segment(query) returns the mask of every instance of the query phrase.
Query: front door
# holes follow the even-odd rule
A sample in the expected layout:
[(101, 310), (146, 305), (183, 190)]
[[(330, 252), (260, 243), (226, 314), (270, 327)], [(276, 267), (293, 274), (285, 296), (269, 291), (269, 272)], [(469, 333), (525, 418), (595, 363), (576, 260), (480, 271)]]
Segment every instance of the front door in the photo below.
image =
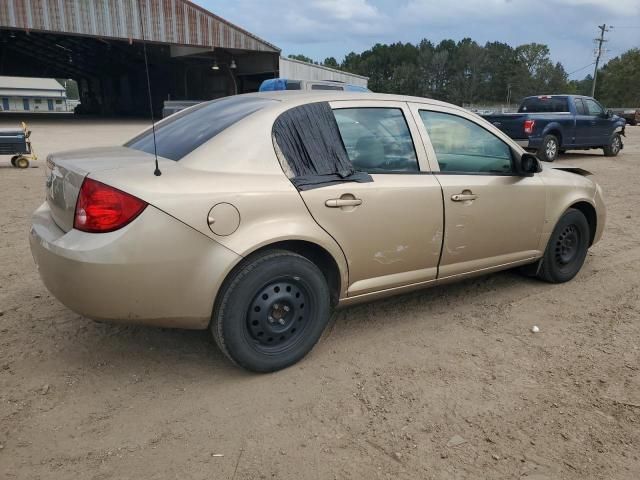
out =
[(438, 163), (431, 168), (440, 170), (435, 175), (442, 187), (445, 215), (445, 234), (439, 272), (439, 279), (498, 267), (533, 259), (542, 255), (540, 244), (545, 212), (545, 188), (539, 176), (521, 177), (513, 174), (513, 155), (517, 153), (502, 139), (499, 131), (493, 131), (481, 124), (470, 114), (446, 107), (422, 107), (415, 105), (414, 112), (423, 123), (428, 150)]
[(420, 138), (406, 103), (360, 101), (332, 102), (333, 111), (349, 157), (356, 168), (371, 174), (373, 181), (368, 183), (347, 182), (299, 192), (314, 218), (340, 245), (348, 261), (349, 271), (348, 295), (352, 296), (409, 285), (435, 281), (442, 240), (443, 216), (441, 188), (433, 175), (422, 171), (421, 166), (427, 167), (426, 155), (422, 144), (414, 145), (414, 138)]
[(575, 143), (576, 146), (587, 146), (593, 144), (593, 128), (595, 124), (595, 119), (590, 115), (582, 98), (574, 98), (576, 112)]
[(7, 98), (2, 98), (3, 109), (4, 111), (8, 111), (10, 110), (10, 106), (9, 99)]
[(27, 98), (23, 98), (23, 109), (26, 111), (30, 110), (30, 106), (29, 99)]
[(590, 140), (589, 146), (601, 146), (609, 143), (609, 139), (613, 131), (611, 119), (606, 114), (605, 109), (595, 100), (588, 98), (583, 99), (589, 115), (591, 125)]
[(48, 99), (47, 101), (48, 105), (48, 109), (49, 111), (53, 111), (54, 109), (54, 104), (52, 99)]

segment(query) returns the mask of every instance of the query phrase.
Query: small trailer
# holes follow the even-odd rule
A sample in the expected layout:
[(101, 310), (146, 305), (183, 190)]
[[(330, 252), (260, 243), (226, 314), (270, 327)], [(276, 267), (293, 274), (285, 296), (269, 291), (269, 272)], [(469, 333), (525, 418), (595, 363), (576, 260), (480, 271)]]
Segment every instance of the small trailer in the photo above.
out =
[(17, 168), (25, 168), (29, 167), (31, 161), (37, 160), (37, 157), (33, 151), (30, 139), (31, 132), (23, 121), (21, 128), (0, 128), (0, 155), (11, 155), (11, 165)]

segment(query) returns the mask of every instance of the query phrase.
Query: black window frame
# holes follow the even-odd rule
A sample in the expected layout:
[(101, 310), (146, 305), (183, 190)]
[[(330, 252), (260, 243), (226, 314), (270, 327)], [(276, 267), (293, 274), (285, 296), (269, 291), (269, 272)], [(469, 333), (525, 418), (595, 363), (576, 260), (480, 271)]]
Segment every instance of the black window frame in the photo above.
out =
[[(592, 98), (587, 98), (583, 99), (584, 103), (585, 103), (585, 107), (587, 110), (587, 115), (593, 116), (601, 118), (602, 117), (606, 114), (606, 109), (596, 100)], [(592, 102), (596, 104), (601, 110), (601, 114), (592, 114), (589, 110), (587, 102)]]
[[(435, 159), (438, 166), (439, 171), (432, 171), (433, 174), (440, 175), (466, 175), (485, 176), (508, 177), (517, 177), (521, 176), (516, 173), (516, 167), (515, 163), (516, 157), (516, 153), (513, 148), (509, 144), (479, 123), (477, 123), (470, 119), (458, 114), (436, 110), (431, 110), (418, 107), (418, 116), (423, 124), (427, 137), (430, 146), (435, 155)], [(424, 123), (420, 114), (422, 111), (431, 113), (435, 113), (449, 115), (453, 117), (461, 118), (477, 126), (503, 143), (508, 147), (510, 154), (510, 158), (511, 170), (508, 172), (470, 172), (444, 171), (440, 169), (440, 163), (438, 160), (438, 155), (431, 140), (431, 136), (427, 127)]]
[[(368, 109), (392, 109), (400, 111), (407, 127), (408, 132), (412, 142), (414, 154), (415, 155), (417, 170), (415, 171), (365, 171), (370, 175), (412, 175), (429, 173), (433, 172), (426, 172), (421, 169), (416, 141), (411, 131), (410, 125), (404, 110), (403, 106), (386, 106), (383, 105), (379, 106), (337, 106), (331, 109), (335, 112), (341, 110)], [(344, 139), (342, 139), (343, 143), (344, 146)]]
[[(574, 99), (574, 103), (576, 110), (576, 114), (581, 115), (590, 115), (583, 99), (581, 98), (576, 98)], [(582, 106), (581, 110), (579, 106), (580, 105)]]

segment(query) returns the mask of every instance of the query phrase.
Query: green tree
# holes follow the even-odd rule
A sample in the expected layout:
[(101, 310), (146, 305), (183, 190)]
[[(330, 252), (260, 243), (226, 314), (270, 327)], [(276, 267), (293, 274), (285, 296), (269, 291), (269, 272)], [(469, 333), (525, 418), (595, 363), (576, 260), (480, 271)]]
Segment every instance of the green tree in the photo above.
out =
[(341, 68), (338, 62), (335, 57), (327, 57), (322, 63), (324, 66), (336, 69), (337, 69)]
[(318, 62), (314, 62), (313, 59), (302, 54), (291, 54), (287, 56), (289, 57), (288, 58), (292, 59), (309, 63), (317, 63)]
[(68, 99), (77, 100), (79, 99), (79, 92), (78, 85), (76, 81), (72, 79), (63, 79), (59, 78), (55, 80), (57, 80), (60, 84), (66, 88), (66, 94)]
[(640, 48), (634, 48), (611, 60), (598, 72), (596, 96), (603, 104), (613, 107), (640, 107), (640, 87), (637, 80), (640, 79)]

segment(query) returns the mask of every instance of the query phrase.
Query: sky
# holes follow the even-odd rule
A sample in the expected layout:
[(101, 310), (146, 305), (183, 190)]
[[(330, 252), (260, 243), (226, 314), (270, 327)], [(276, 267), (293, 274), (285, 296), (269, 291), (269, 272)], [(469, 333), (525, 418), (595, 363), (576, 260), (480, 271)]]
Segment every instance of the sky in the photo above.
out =
[(449, 38), (456, 40), (469, 37), (481, 44), (491, 41), (503, 41), (513, 46), (534, 42), (547, 44), (550, 48), (552, 60), (562, 62), (567, 72), (574, 72), (570, 78), (582, 78), (593, 70), (593, 66), (585, 67), (595, 61), (595, 39), (599, 34), (598, 25), (605, 23), (614, 27), (604, 35), (607, 40), (605, 62), (631, 48), (640, 46), (640, 0), (194, 0), (197, 4), (281, 48), (284, 55), (303, 54), (319, 62), (332, 55), (340, 62), (350, 51), (361, 52), (378, 43), (408, 42), (417, 43), (424, 38), (436, 42)]

